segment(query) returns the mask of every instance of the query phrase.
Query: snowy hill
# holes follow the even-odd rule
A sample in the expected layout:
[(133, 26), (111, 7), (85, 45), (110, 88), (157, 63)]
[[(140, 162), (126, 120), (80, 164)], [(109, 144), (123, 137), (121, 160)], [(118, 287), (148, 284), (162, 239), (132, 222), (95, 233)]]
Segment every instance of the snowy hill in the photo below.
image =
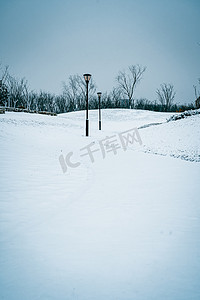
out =
[[(90, 136), (85, 138), (85, 112), (76, 112), (54, 116), (47, 116), (22, 113), (8, 113), (0, 116), (1, 163), (0, 174), (1, 190), (0, 215), (0, 299), (9, 300), (33, 300), (38, 299), (69, 300), (73, 299), (86, 300), (117, 299), (121, 300), (200, 299), (199, 277), (200, 271), (199, 241), (200, 219), (199, 185), (200, 169), (200, 116), (196, 115), (176, 121), (166, 122), (173, 114), (136, 110), (115, 110), (102, 110), (102, 131), (98, 131), (98, 111), (89, 111), (90, 127)], [(87, 149), (92, 150), (89, 156)]]

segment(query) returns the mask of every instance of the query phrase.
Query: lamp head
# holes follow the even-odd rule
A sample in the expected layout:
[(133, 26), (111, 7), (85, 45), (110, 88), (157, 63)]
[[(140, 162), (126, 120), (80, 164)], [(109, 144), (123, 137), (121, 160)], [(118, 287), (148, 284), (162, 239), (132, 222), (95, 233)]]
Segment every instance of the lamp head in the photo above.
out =
[(97, 93), (97, 94), (100, 99), (102, 93), (100, 92)]
[(88, 83), (90, 81), (91, 75), (92, 74), (85, 74), (83, 75), (86, 82)]

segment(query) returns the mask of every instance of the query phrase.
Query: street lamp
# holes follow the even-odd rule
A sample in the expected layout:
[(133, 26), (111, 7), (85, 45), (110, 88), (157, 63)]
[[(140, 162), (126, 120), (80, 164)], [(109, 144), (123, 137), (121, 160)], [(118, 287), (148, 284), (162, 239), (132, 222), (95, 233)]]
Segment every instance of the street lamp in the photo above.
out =
[(100, 102), (101, 98), (101, 94), (103, 93), (99, 92), (96, 94), (98, 95), (99, 103), (99, 130), (101, 130), (101, 100)]
[(88, 86), (91, 76), (91, 74), (85, 74), (83, 75), (86, 83), (86, 136), (89, 136), (89, 123), (88, 108)]

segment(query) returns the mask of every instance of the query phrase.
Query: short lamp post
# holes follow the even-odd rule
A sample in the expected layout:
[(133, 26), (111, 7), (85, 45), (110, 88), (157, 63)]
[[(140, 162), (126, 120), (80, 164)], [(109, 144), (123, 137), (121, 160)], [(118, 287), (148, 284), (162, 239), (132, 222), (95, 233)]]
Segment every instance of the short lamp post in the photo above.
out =
[(99, 130), (101, 130), (101, 94), (103, 93), (99, 92), (96, 94), (98, 95), (99, 105)]
[(89, 136), (89, 122), (88, 107), (88, 86), (91, 76), (91, 74), (85, 74), (83, 75), (86, 83), (86, 136)]

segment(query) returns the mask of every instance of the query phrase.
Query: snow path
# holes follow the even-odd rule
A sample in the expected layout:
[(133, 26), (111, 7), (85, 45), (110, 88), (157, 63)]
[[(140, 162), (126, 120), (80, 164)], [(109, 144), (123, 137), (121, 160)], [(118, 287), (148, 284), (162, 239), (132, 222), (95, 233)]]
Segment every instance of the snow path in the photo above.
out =
[[(117, 132), (152, 123), (165, 122), (166, 115), (143, 111), (107, 110), (103, 111), (104, 125), (102, 132), (97, 131), (96, 111), (90, 112), (91, 134), (89, 138), (84, 137), (84, 113), (80, 112), (63, 115), (56, 117), (33, 115), (18, 113), (8, 113), (0, 117), (1, 161), (0, 177), (1, 185), (0, 220), (0, 299), (9, 300), (65, 299), (94, 300), (108, 299), (131, 300), (158, 300), (162, 299), (187, 300), (199, 300), (200, 296), (199, 280), (200, 268), (199, 240), (200, 220), (199, 185), (200, 163), (170, 158), (171, 153), (179, 153), (179, 147), (191, 157), (198, 158), (192, 153), (199, 149), (200, 140), (198, 137), (200, 120), (197, 115), (187, 119), (141, 129), (140, 134), (143, 141), (143, 146), (133, 145), (125, 152), (120, 148), (116, 156), (109, 152), (104, 160), (97, 152), (93, 165), (87, 157), (80, 159), (79, 149), (93, 141), (97, 141)], [(58, 159), (61, 152), (65, 155), (72, 150), (74, 154), (74, 160), (81, 160), (81, 165), (63, 174)], [(147, 147), (152, 151), (158, 151), (167, 156), (146, 154)]]

